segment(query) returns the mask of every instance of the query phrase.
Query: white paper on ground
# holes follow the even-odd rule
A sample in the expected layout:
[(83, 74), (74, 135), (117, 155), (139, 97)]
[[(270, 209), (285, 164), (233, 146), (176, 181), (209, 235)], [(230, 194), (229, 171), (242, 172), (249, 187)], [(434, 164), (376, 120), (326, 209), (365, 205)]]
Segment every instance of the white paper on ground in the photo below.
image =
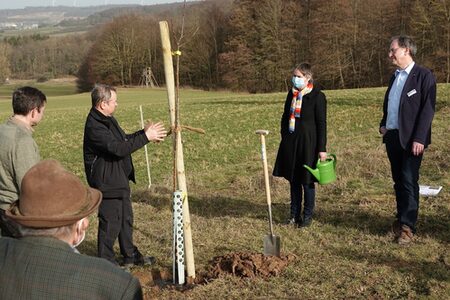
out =
[(435, 196), (442, 190), (442, 186), (431, 186), (419, 185), (419, 194), (423, 196)]

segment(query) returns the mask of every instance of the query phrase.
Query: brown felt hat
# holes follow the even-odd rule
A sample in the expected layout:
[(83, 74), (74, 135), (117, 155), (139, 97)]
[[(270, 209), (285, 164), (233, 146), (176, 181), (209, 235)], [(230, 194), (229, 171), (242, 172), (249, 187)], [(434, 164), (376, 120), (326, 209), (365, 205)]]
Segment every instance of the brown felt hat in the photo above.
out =
[(23, 226), (35, 228), (50, 228), (70, 225), (91, 214), (97, 209), (102, 199), (102, 195), (100, 191), (92, 188), (86, 187), (77, 176), (66, 170), (62, 166), (57, 160), (43, 160), (31, 168), (24, 176), (21, 185), (21, 193), (18, 201), (13, 204), (10, 209), (5, 211), (6, 216)]

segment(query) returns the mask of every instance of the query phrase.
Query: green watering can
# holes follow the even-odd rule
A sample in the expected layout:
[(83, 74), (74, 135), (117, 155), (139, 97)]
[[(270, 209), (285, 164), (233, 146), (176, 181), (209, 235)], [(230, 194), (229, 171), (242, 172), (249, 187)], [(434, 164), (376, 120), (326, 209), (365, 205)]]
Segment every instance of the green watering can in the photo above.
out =
[(325, 161), (320, 161), (320, 159), (319, 158), (316, 165), (316, 169), (311, 169), (309, 166), (305, 165), (303, 166), (320, 182), (318, 183), (322, 185), (327, 184), (333, 182), (336, 180), (336, 164), (337, 160), (335, 154), (328, 154), (328, 156)]

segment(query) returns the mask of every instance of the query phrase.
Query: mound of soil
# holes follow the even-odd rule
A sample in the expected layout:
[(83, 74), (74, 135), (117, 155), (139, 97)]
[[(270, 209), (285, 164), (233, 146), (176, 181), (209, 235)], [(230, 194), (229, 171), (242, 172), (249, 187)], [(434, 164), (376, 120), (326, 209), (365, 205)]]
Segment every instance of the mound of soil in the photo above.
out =
[(181, 292), (187, 292), (199, 284), (206, 284), (221, 276), (227, 275), (231, 275), (243, 278), (256, 278), (254, 277), (267, 278), (273, 276), (278, 276), (286, 267), (291, 262), (297, 258), (294, 254), (281, 255), (281, 257), (270, 256), (266, 256), (260, 253), (237, 252), (215, 257), (214, 257), (206, 270), (197, 272), (196, 277), (191, 283), (187, 277), (187, 283), (182, 286), (173, 285), (171, 270), (165, 268), (148, 270), (137, 269), (132, 271), (132, 274), (138, 278), (145, 291), (146, 298), (157, 298), (162, 289), (167, 290), (171, 290)]
[(210, 264), (210, 269), (206, 274), (204, 280), (213, 279), (225, 274), (231, 274), (243, 278), (248, 278), (261, 277), (266, 278), (272, 276), (278, 276), (285, 268), (289, 263), (296, 259), (296, 256), (292, 254), (285, 255), (281, 255), (281, 257), (271, 256), (266, 256), (260, 253), (238, 252), (236, 253), (232, 253), (222, 256), (215, 257)]

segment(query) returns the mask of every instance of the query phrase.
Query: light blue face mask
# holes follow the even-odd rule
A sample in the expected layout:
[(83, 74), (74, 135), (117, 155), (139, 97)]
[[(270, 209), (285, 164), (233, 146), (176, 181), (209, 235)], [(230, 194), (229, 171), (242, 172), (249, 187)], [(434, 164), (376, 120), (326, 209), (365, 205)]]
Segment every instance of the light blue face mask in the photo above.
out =
[(293, 84), (295, 88), (300, 89), (304, 88), (306, 86), (306, 82), (304, 78), (300, 78), (300, 77), (293, 76), (292, 79), (292, 84)]

